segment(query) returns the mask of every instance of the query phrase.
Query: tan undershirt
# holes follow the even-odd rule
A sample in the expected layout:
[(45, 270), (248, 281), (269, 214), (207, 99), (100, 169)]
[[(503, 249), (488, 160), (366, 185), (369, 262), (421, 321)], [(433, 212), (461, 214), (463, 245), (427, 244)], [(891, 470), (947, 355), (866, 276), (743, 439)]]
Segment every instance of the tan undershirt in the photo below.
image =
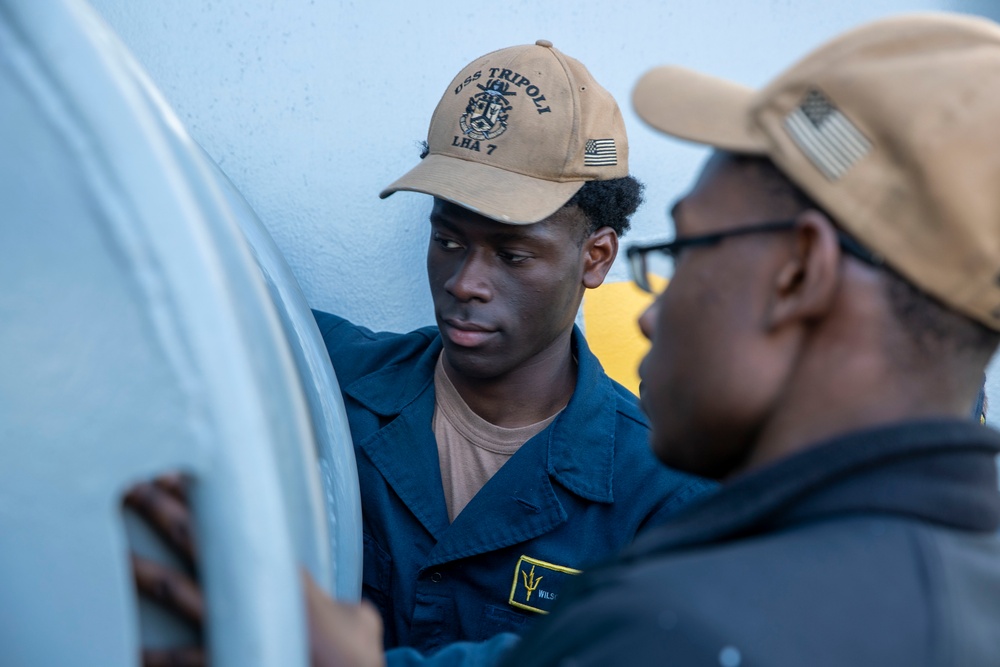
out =
[(548, 426), (558, 414), (531, 425), (514, 428), (499, 427), (485, 420), (471, 410), (458, 393), (445, 372), (442, 357), (438, 359), (434, 379), (436, 398), (432, 426), (436, 438), (444, 493), (450, 521), (454, 520), (466, 505), (487, 482), (525, 442)]

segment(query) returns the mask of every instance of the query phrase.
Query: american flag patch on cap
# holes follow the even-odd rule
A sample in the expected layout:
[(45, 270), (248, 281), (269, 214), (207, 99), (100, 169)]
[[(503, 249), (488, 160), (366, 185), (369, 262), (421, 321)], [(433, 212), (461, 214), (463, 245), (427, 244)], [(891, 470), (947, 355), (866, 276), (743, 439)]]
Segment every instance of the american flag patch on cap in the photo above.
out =
[(612, 166), (617, 165), (617, 156), (615, 139), (591, 139), (586, 142), (584, 156), (584, 166)]
[(791, 137), (810, 160), (829, 180), (837, 180), (861, 159), (870, 152), (872, 144), (847, 117), (843, 114), (819, 91), (813, 90), (808, 93), (801, 104), (785, 118), (784, 124)]

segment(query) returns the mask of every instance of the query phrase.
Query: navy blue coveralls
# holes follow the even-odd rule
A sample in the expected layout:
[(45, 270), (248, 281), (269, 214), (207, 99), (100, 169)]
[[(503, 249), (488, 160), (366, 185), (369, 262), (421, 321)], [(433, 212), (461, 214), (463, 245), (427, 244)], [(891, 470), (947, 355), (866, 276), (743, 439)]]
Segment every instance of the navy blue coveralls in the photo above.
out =
[(363, 595), (379, 608), (385, 624), (385, 647), (410, 646), (427, 653), (456, 640), (484, 640), (503, 632), (519, 632), (551, 608), (562, 585), (590, 564), (608, 558), (630, 542), (639, 530), (657, 523), (713, 487), (703, 480), (667, 469), (654, 458), (648, 445), (648, 427), (633, 395), (606, 375), (578, 329), (573, 331), (573, 348), (579, 365), (573, 399), (551, 425), (522, 446), (470, 502), (453, 523), (449, 523), (442, 486), (437, 447), (431, 424), (435, 406), (434, 369), (443, 344), (435, 326), (405, 334), (374, 333), (328, 313), (314, 312), (342, 389), (356, 452), (362, 499), (364, 542)]

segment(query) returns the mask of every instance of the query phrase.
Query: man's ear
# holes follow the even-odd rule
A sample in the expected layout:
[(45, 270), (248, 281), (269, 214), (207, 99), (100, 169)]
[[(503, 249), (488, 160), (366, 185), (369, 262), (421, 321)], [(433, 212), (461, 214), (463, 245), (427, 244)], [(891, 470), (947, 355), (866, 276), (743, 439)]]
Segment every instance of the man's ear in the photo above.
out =
[(584, 255), (583, 274), (583, 283), (586, 288), (593, 289), (599, 287), (603, 282), (615, 259), (618, 251), (618, 236), (612, 228), (605, 226), (595, 231), (584, 241), (583, 250)]
[(823, 317), (833, 307), (841, 275), (840, 261), (841, 255), (837, 231), (831, 220), (822, 212), (811, 209), (799, 214), (796, 219), (797, 224), (792, 233), (794, 237), (791, 253), (774, 275), (768, 318), (770, 328), (777, 328), (794, 321), (808, 321)]

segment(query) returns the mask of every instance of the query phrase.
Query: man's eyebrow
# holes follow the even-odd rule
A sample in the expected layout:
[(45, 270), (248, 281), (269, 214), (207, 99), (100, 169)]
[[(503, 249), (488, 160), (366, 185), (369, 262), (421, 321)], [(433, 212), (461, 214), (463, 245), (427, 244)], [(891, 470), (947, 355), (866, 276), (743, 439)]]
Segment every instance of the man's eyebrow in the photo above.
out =
[(515, 226), (509, 231), (499, 231), (489, 234), (491, 238), (501, 241), (530, 241), (536, 238)]
[[(509, 225), (510, 229), (490, 232), (487, 236), (495, 242), (526, 241), (531, 241), (536, 238), (518, 225)], [(456, 234), (461, 232), (458, 226), (444, 217), (432, 212), (429, 217), (431, 223), (443, 227)]]
[(432, 212), (429, 217), (429, 220), (432, 224), (441, 226), (446, 228), (454, 232), (456, 229), (455, 225), (444, 217), (440, 215), (435, 212)]

